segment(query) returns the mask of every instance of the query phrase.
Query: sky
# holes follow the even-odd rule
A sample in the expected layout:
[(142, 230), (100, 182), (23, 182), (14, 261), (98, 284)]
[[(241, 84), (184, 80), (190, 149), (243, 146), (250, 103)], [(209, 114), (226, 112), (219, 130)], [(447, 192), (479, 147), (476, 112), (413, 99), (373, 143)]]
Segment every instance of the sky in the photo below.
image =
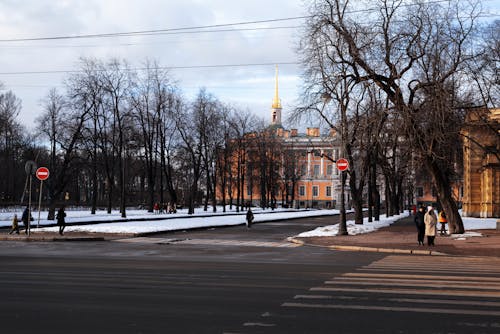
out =
[[(304, 6), (310, 1), (303, 0), (80, 0), (0, 0), (0, 81), (6, 90), (12, 90), (22, 101), (22, 109), (18, 120), (29, 128), (34, 127), (34, 121), (42, 111), (41, 102), (51, 88), (63, 89), (63, 81), (70, 71), (78, 68), (78, 60), (82, 57), (95, 57), (104, 61), (114, 58), (127, 60), (132, 68), (140, 68), (146, 59), (156, 60), (160, 66), (171, 68), (170, 73), (187, 99), (192, 99), (202, 86), (221, 101), (252, 112), (263, 119), (270, 120), (270, 110), (274, 92), (275, 64), (279, 64), (280, 95), (283, 107), (283, 119), (298, 104), (301, 84), (301, 70), (298, 64), (297, 45), (304, 19), (298, 19), (235, 25), (230, 24), (301, 17), (308, 14)], [(201, 27), (212, 32), (201, 32), (194, 30), (180, 35), (178, 30), (163, 34), (23, 41), (11, 41), (15, 39), (72, 36)], [(483, 0), (485, 10), (498, 14), (500, 5), (499, 0)], [(249, 64), (267, 64), (258, 66), (246, 66)], [(246, 65), (242, 66), (223, 66), (219, 65)]]
[[(62, 89), (66, 71), (76, 70), (80, 57), (94, 57), (104, 60), (114, 58), (127, 60), (132, 68), (140, 68), (146, 59), (155, 60), (163, 67), (175, 67), (169, 71), (186, 98), (192, 99), (202, 87), (222, 101), (270, 120), (270, 110), (274, 94), (275, 64), (279, 64), (280, 95), (284, 113), (294, 105), (298, 95), (300, 69), (295, 63), (299, 62), (295, 51), (298, 32), (304, 20), (290, 20), (208, 28), (204, 30), (226, 30), (215, 32), (88, 38), (24, 41), (8, 41), (14, 39), (67, 36), (156, 30), (219, 25), (305, 16), (302, 0), (167, 0), (0, 0), (0, 78), (5, 90), (12, 90), (22, 101), (22, 110), (18, 119), (30, 129), (34, 124), (34, 120), (42, 111), (41, 102), (51, 88)], [(240, 65), (244, 64), (268, 64), (263, 66), (199, 67), (217, 65)]]

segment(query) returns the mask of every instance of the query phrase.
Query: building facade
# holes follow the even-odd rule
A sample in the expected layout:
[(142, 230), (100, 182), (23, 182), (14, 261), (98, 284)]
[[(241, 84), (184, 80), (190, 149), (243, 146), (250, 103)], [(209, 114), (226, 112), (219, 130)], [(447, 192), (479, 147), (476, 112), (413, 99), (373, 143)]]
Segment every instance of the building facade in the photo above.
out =
[[(244, 203), (256, 206), (263, 206), (277, 205), (298, 208), (337, 208), (340, 200), (340, 173), (336, 167), (335, 161), (339, 158), (340, 146), (340, 139), (335, 130), (323, 135), (317, 127), (308, 127), (306, 133), (301, 133), (296, 129), (285, 130), (282, 125), (282, 107), (278, 89), (278, 68), (276, 67), (275, 91), (271, 107), (270, 127), (259, 134), (248, 134), (245, 139), (244, 153), (240, 152), (236, 155), (245, 157), (244, 172), (239, 174), (236, 165), (238, 158), (233, 159), (232, 175), (244, 174), (243, 199)], [(225, 198), (236, 198), (238, 190), (233, 187), (226, 192)], [(216, 197), (221, 198), (220, 192)], [(348, 194), (345, 200), (349, 200)]]
[(500, 217), (500, 163), (499, 159), (500, 145), (500, 128), (499, 124), (500, 118), (500, 109), (477, 109), (468, 111), (466, 122), (467, 126), (461, 131), (464, 138), (463, 153), (464, 151), (464, 180), (463, 203), (463, 215), (473, 217)]

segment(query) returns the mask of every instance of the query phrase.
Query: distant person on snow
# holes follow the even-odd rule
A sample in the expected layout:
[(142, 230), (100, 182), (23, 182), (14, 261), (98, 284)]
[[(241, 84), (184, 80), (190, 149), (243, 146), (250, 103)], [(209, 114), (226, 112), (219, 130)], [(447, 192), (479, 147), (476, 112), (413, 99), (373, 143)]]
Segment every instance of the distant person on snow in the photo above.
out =
[(17, 215), (18, 214), (15, 214), (12, 223), (12, 228), (9, 234), (12, 234), (15, 230), (16, 234), (18, 234), (20, 233), (19, 228), (19, 221)]
[(251, 210), (251, 208), (249, 208), (246, 214), (246, 224), (247, 228), (250, 228), (254, 218), (254, 216)]
[(66, 214), (64, 208), (64, 206), (62, 206), (59, 210), (56, 216), (57, 222), (58, 227), (59, 225), (59, 234), (62, 235), (63, 235), (64, 228), (66, 227), (66, 223), (65, 220)]
[(34, 220), (32, 216), (29, 211), (30, 211), (28, 205), (23, 212), (22, 217), (23, 224), (25, 228), (25, 234), (28, 234), (29, 225), (29, 221), (33, 221)]

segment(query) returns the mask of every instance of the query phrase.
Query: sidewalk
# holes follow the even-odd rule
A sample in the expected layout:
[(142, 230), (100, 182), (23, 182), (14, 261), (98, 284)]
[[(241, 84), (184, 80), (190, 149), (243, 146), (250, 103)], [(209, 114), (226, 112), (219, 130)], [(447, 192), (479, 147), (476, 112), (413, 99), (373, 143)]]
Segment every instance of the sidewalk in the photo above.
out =
[(484, 236), (480, 237), (469, 237), (464, 240), (459, 240), (449, 236), (440, 236), (439, 233), (440, 224), (438, 222), (438, 234), (435, 240), (435, 246), (419, 246), (417, 240), (417, 231), (413, 221), (413, 215), (402, 219), (387, 227), (382, 228), (374, 232), (363, 234), (344, 236), (322, 237), (294, 238), (294, 241), (310, 245), (321, 246), (339, 250), (352, 251), (369, 251), (408, 254), (436, 255), (479, 256), (491, 256), (500, 257), (500, 231), (496, 230), (477, 230)]

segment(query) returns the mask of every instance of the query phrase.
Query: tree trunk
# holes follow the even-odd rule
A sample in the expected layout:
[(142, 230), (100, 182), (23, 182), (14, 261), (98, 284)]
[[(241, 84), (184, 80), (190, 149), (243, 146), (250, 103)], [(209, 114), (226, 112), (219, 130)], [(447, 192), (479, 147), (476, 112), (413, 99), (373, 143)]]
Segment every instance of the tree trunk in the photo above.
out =
[(447, 218), (450, 234), (463, 234), (465, 231), (462, 219), (458, 211), (458, 207), (453, 197), (451, 189), (451, 183), (438, 164), (435, 160), (426, 159), (425, 163), (433, 179), (433, 182), (440, 199), (442, 206)]
[(341, 171), (341, 194), (340, 213), (340, 217), (339, 230), (338, 235), (348, 235), (348, 233), (346, 223), (346, 217), (345, 196), (345, 191), (346, 177), (347, 173), (345, 171)]

